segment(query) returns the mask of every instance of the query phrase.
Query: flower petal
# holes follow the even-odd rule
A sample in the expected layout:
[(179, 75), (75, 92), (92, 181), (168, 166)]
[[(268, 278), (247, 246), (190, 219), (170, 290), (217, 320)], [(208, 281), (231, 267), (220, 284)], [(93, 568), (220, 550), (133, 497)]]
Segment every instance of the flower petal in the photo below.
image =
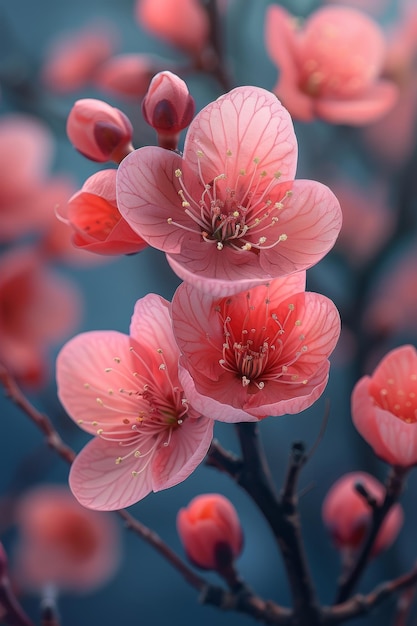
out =
[(383, 457), (387, 462), (396, 465), (407, 467), (417, 464), (417, 428), (415, 423), (410, 424), (398, 418), (391, 413), (377, 408), (375, 411), (375, 422), (382, 444), (386, 447)]

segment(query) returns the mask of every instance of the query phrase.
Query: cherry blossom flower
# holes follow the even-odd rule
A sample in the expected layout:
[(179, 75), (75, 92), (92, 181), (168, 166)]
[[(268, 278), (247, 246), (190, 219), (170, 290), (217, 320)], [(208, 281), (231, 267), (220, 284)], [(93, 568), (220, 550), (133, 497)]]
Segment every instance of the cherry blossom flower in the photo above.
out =
[(378, 365), (371, 376), (366, 375), (359, 380), (352, 391), (352, 415), (354, 424), (364, 439), (370, 444), (376, 455), (388, 463), (406, 468), (417, 464), (417, 351), (412, 345), (405, 345), (388, 352)]
[(187, 397), (197, 410), (203, 410), (215, 419), (227, 422), (256, 421), (267, 416), (298, 413), (315, 402), (324, 390), (328, 380), (329, 364), (328, 357), (334, 348), (340, 332), (340, 319), (335, 305), (323, 295), (304, 292), (305, 273), (298, 273), (229, 297), (219, 298), (204, 294), (185, 283), (181, 284), (174, 295), (172, 306), (173, 330), (182, 355), (180, 377)]
[(202, 494), (194, 498), (186, 508), (180, 509), (177, 516), (177, 530), (189, 560), (202, 569), (215, 570), (221, 572), (230, 565), (240, 555), (243, 545), (243, 533), (237, 513), (231, 502), (222, 495), (215, 493)]
[(39, 591), (46, 585), (53, 585), (61, 589), (80, 592), (88, 592), (106, 583), (114, 574), (120, 562), (120, 533), (115, 519), (109, 515), (89, 510), (81, 506), (65, 486), (48, 484), (28, 491), (19, 500), (16, 517), (19, 533), (15, 569), (16, 578), (24, 588)]
[(193, 119), (186, 136), (183, 157), (170, 151), (150, 146), (133, 151), (121, 164), (118, 171), (117, 192), (119, 210), (134, 230), (152, 246), (166, 252), (171, 267), (180, 278), (216, 295), (227, 295), (267, 282), (273, 278), (306, 269), (321, 259), (333, 245), (341, 226), (341, 211), (336, 197), (326, 186), (314, 181), (294, 179), (297, 157), (297, 143), (290, 116), (273, 94), (258, 87), (238, 87), (207, 106)]
[[(385, 488), (376, 478), (364, 472), (352, 472), (342, 476), (332, 485), (325, 498), (322, 508), (322, 515), (324, 523), (331, 535), (336, 547), (343, 552), (355, 551), (361, 546), (369, 530), (372, 518), (372, 510), (364, 495), (360, 494), (355, 485), (361, 485), (366, 491), (370, 498), (374, 499), (378, 505), (382, 504), (385, 496)], [(399, 534), (403, 521), (403, 508), (397, 503), (390, 510), (385, 518), (376, 538), (372, 551), (374, 557), (382, 551), (390, 547)]]
[(281, 71), (274, 90), (295, 119), (307, 122), (319, 117), (331, 123), (355, 125), (366, 124), (385, 114), (396, 103), (397, 89), (393, 82), (380, 79), (386, 50), (384, 36), (377, 23), (364, 13), (353, 8), (335, 6), (321, 7), (308, 18), (302, 27), (298, 27), (293, 17), (282, 7), (271, 5), (267, 10), (265, 22), (266, 47), (271, 58)]
[(115, 255), (136, 253), (147, 247), (147, 243), (136, 234), (122, 217), (117, 207), (116, 196), (116, 170), (101, 170), (87, 179), (82, 188), (69, 199), (66, 210), (61, 211), (60, 218), (71, 226), (74, 232), (73, 241), (75, 246), (100, 254)]
[(70, 340), (59, 353), (57, 361), (57, 381), (60, 400), (72, 419), (83, 429), (96, 437), (79, 453), (70, 470), (70, 487), (80, 503), (89, 508), (101, 510), (114, 510), (134, 504), (151, 492), (171, 487), (186, 479), (203, 459), (211, 442), (214, 421), (204, 417), (189, 404), (178, 381), (178, 366), (179, 352), (172, 333), (168, 302), (153, 294), (149, 294), (136, 303), (130, 329), (130, 337), (115, 331), (100, 331), (83, 333)]

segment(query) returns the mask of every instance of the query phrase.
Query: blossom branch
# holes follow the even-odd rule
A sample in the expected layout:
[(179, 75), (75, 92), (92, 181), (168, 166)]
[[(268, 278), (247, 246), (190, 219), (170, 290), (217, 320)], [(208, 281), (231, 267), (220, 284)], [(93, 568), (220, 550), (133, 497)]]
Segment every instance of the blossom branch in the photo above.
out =
[(8, 626), (34, 626), (24, 612), (13, 592), (8, 574), (7, 563), (7, 557), (2, 545), (0, 543), (0, 621)]

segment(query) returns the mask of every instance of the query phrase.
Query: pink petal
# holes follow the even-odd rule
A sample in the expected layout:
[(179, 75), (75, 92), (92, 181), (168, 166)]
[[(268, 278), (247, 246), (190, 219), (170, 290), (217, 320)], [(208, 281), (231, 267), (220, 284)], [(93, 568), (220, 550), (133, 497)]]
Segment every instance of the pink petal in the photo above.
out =
[(207, 417), (185, 419), (183, 424), (172, 433), (170, 444), (158, 450), (152, 464), (152, 485), (153, 491), (170, 488), (185, 480), (203, 460), (210, 446), (213, 436), (214, 421)]
[(394, 83), (386, 81), (380, 81), (365, 92), (354, 98), (340, 99), (322, 98), (316, 100), (315, 109), (318, 116), (327, 121), (335, 124), (364, 125), (375, 122), (382, 117), (392, 109), (396, 103), (398, 98), (398, 89)]
[(206, 106), (194, 119), (189, 128), (184, 145), (184, 158), (198, 173), (200, 166), (204, 180), (207, 184), (220, 174), (225, 174), (232, 188), (239, 179), (239, 171), (244, 170), (249, 177), (255, 169), (264, 170), (271, 174), (279, 171), (281, 175), (280, 181), (292, 180), (295, 175), (297, 159), (297, 143), (290, 115), (271, 92), (255, 87), (238, 87)]
[(389, 463), (402, 466), (407, 467), (417, 464), (417, 427), (416, 423), (409, 424), (397, 417), (387, 411), (376, 409), (375, 414), (375, 424), (378, 429), (379, 435), (382, 443), (385, 447), (387, 452), (383, 457)]
[(351, 396), (351, 409), (353, 422), (356, 428), (361, 435), (369, 444), (373, 449), (376, 455), (384, 459), (387, 459), (387, 449), (382, 440), (379, 429), (377, 425), (376, 414), (376, 408), (369, 390), (371, 379), (369, 376), (364, 376), (356, 383)]
[(129, 506), (137, 502), (152, 491), (149, 464), (144, 471), (136, 475), (131, 473), (136, 471), (138, 462), (134, 455), (128, 457), (118, 464), (114, 461), (119, 457), (122, 449), (118, 442), (109, 442), (95, 437), (81, 451), (77, 456), (71, 467), (69, 478), (69, 486), (77, 499), (84, 507), (100, 510), (115, 510)]
[(286, 199), (278, 223), (287, 240), (278, 242), (273, 248), (262, 250), (260, 256), (261, 266), (268, 275), (278, 276), (302, 270), (307, 269), (316, 263), (333, 247), (342, 224), (342, 215), (339, 202), (331, 190), (326, 186), (318, 182), (307, 180), (296, 180), (292, 187), (293, 194)]

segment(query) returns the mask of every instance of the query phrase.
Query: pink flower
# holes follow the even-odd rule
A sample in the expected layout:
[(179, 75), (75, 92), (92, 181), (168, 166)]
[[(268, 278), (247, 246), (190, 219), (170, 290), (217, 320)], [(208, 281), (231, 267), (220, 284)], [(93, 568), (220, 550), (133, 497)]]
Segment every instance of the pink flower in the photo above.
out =
[(352, 415), (354, 424), (362, 436), (372, 447), (376, 455), (390, 464), (409, 468), (417, 463), (417, 351), (412, 345), (404, 345), (389, 352), (381, 361), (371, 376), (364, 376), (357, 383), (352, 392)]
[(383, 115), (396, 103), (397, 89), (393, 83), (380, 79), (386, 49), (383, 34), (376, 22), (362, 12), (352, 8), (335, 6), (323, 7), (314, 12), (301, 28), (297, 27), (295, 20), (284, 8), (270, 5), (266, 14), (266, 45), (270, 56), (280, 70), (279, 78), (274, 90), (295, 119), (308, 122), (318, 117), (331, 123), (357, 125), (370, 123)]
[(130, 329), (130, 337), (119, 332), (105, 331), (89, 332), (76, 336), (63, 347), (57, 359), (57, 381), (60, 400), (71, 417), (82, 429), (96, 436), (79, 454), (72, 466), (70, 474), (70, 487), (80, 503), (87, 507), (102, 510), (114, 510), (134, 504), (151, 492), (171, 487), (186, 479), (204, 458), (212, 439), (213, 420), (204, 417), (188, 404), (178, 379), (178, 366), (179, 352), (172, 333), (168, 302), (153, 294), (149, 294), (136, 303)]
[(82, 592), (90, 591), (106, 583), (114, 574), (120, 562), (120, 532), (115, 520), (111, 516), (86, 509), (79, 504), (67, 488), (57, 485), (44, 485), (28, 492), (20, 499), (16, 515), (20, 533), (16, 561), (16, 573), (19, 583), (28, 589), (40, 590), (46, 585), (52, 584), (61, 589)]
[(186, 136), (183, 157), (158, 147), (143, 147), (129, 155), (119, 166), (117, 186), (119, 210), (135, 231), (151, 245), (166, 252), (170, 265), (180, 278), (216, 295), (227, 295), (267, 282), (273, 278), (306, 269), (321, 259), (333, 245), (341, 226), (341, 213), (338, 201), (327, 187), (315, 181), (294, 181), (297, 157), (297, 144), (290, 116), (272, 93), (257, 87), (238, 87), (210, 104), (193, 119)]
[(184, 283), (177, 289), (172, 302), (173, 330), (182, 355), (180, 378), (187, 397), (197, 410), (202, 410), (215, 419), (227, 422), (256, 421), (267, 416), (298, 413), (315, 402), (324, 390), (328, 380), (329, 364), (328, 357), (334, 348), (340, 332), (340, 319), (335, 305), (323, 295), (304, 292), (305, 274), (299, 273), (229, 297), (217, 298), (205, 294)]
[(153, 34), (165, 40), (169, 43), (195, 56), (199, 56), (208, 41), (209, 26), (207, 14), (198, 0), (136, 0), (135, 9), (135, 15), (138, 23)]
[[(362, 485), (371, 498), (375, 500), (378, 505), (382, 504), (385, 496), (385, 489), (381, 483), (372, 476), (363, 472), (353, 472), (344, 475), (334, 483), (324, 499), (322, 510), (322, 516), (325, 525), (328, 529), (337, 548), (343, 551), (357, 550), (362, 544), (366, 537), (369, 530), (372, 517), (372, 510), (365, 497), (357, 491), (356, 485)], [(390, 547), (399, 534), (403, 521), (403, 511), (401, 505), (396, 504), (389, 511), (379, 531), (372, 550), (372, 555), (375, 556)]]
[(67, 121), (67, 134), (70, 141), (79, 152), (89, 159), (100, 162), (113, 160), (117, 163), (133, 149), (131, 144), (133, 132), (133, 128), (130, 121), (123, 112), (101, 100), (93, 99), (82, 99), (76, 101), (69, 114)]
[(147, 243), (136, 234), (122, 217), (117, 207), (116, 194), (116, 170), (102, 170), (92, 175), (84, 184), (81, 190), (76, 193), (69, 199), (66, 211), (60, 217), (72, 227), (74, 232), (73, 241), (75, 246), (100, 254), (116, 255), (136, 253), (147, 247)]
[(122, 54), (114, 56), (101, 65), (94, 75), (94, 84), (103, 91), (117, 97), (133, 99), (137, 100), (145, 95), (152, 77), (155, 73), (154, 69), (156, 62), (148, 55), (131, 53), (133, 54)]
[(3, 254), (0, 258), (0, 361), (20, 383), (37, 386), (44, 382), (48, 368), (48, 348), (66, 338), (76, 326), (79, 319), (81, 306), (79, 293), (74, 286), (61, 276), (54, 273), (45, 265), (35, 249), (22, 247)]
[(231, 565), (240, 554), (243, 546), (243, 534), (237, 513), (231, 502), (220, 494), (213, 493), (199, 495), (192, 500), (186, 508), (180, 509), (177, 516), (177, 529), (188, 558), (196, 565), (204, 569), (215, 570), (220, 572)]

